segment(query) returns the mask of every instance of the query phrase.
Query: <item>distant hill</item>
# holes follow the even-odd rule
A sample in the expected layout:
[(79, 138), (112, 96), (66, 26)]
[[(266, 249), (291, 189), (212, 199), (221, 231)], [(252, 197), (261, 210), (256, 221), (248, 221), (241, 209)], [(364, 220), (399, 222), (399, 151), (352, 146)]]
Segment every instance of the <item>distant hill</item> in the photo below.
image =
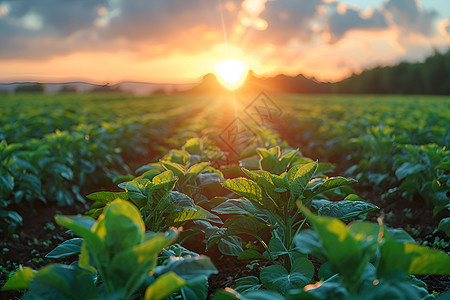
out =
[[(367, 94), (427, 94), (450, 95), (450, 49), (445, 53), (436, 52), (423, 62), (413, 63), (405, 62), (392, 66), (376, 67), (351, 76), (341, 81), (333, 83), (317, 81), (313, 78), (308, 78), (300, 74), (296, 76), (278, 75), (271, 77), (258, 77), (251, 70), (247, 75), (245, 82), (237, 91), (244, 92), (257, 93), (264, 91), (275, 93), (301, 93), (305, 94), (324, 93), (331, 93), (346, 94), (350, 93)], [(153, 94), (163, 94), (178, 93), (198, 95), (207, 94), (214, 94), (222, 90), (226, 90), (218, 81), (214, 74), (209, 73), (203, 76), (198, 83), (188, 84), (165, 84), (127, 81), (111, 85), (99, 85), (83, 82), (43, 83), (45, 92), (50, 93), (57, 93), (63, 89), (67, 91), (88, 92), (122, 92), (142, 96)], [(14, 82), (12, 83), (0, 83), (0, 92), (13, 93), (18, 86), (36, 84), (36, 82)]]
[[(103, 85), (94, 84), (86, 82), (72, 82), (50, 83), (42, 83), (44, 86), (45, 92), (51, 94), (57, 93), (64, 89), (69, 91), (74, 91), (82, 93), (94, 91), (97, 92), (103, 92), (114, 91), (128, 93), (140, 96), (149, 95), (156, 92), (159, 93), (165, 93), (170, 94), (175, 92), (184, 91), (191, 88), (195, 84), (169, 84), (151, 83), (127, 81), (111, 85), (107, 84)], [(35, 82), (14, 82), (10, 83), (0, 83), (0, 92), (5, 92), (10, 93), (14, 92), (16, 88), (20, 86), (37, 84)]]
[[(294, 77), (283, 75), (278, 75), (274, 77), (258, 77), (251, 71), (248, 72), (244, 85), (236, 90), (238, 91), (253, 92), (258, 92), (262, 90), (269, 91), (275, 93), (309, 93), (307, 94), (316, 93), (329, 93), (332, 91), (332, 87), (330, 83), (319, 82), (314, 79), (309, 79), (300, 74)], [(214, 74), (210, 73), (205, 75), (199, 83), (190, 89), (185, 91), (184, 93), (193, 94), (206, 94), (215, 93), (219, 90), (226, 90), (219, 82)]]
[[(294, 77), (283, 75), (279, 75), (272, 77), (257, 77), (254, 73), (250, 71), (244, 84), (238, 91), (248, 91), (256, 93), (262, 90), (274, 93), (299, 93), (310, 94), (314, 93), (361, 94), (425, 94), (450, 95), (450, 49), (445, 53), (436, 52), (422, 62), (402, 62), (393, 66), (376, 67), (351, 76), (341, 81), (333, 83), (323, 82), (316, 81), (314, 78), (307, 78), (301, 74)], [(208, 74), (203, 77), (201, 81), (191, 89), (187, 90), (186, 93), (197, 94), (201, 94), (216, 93), (219, 89), (224, 89), (213, 74)]]

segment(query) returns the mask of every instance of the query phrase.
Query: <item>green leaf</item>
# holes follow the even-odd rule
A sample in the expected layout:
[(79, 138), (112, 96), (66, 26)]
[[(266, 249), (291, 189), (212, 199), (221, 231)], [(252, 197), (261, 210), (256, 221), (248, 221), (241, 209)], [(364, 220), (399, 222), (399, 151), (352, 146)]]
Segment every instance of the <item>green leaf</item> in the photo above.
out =
[[(216, 173), (202, 173), (197, 175), (196, 179), (198, 183), (198, 186), (203, 187), (213, 184), (216, 184), (222, 181), (223, 177), (220, 175)], [(222, 188), (220, 187), (222, 186), (218, 185), (219, 188)]]
[(357, 180), (353, 179), (349, 179), (342, 177), (332, 177), (322, 183), (317, 185), (313, 188), (313, 192), (317, 194), (322, 193), (329, 190), (342, 186), (357, 182)]
[(316, 256), (322, 252), (322, 245), (319, 237), (317, 233), (311, 230), (303, 230), (293, 238), (296, 245), (296, 249), (300, 252), (304, 254), (315, 254)]
[(277, 171), (273, 173), (279, 174), (285, 172), (289, 167), (289, 166), (293, 160), (299, 152), (298, 149), (295, 149), (282, 155), (280, 160), (280, 164), (282, 168), (281, 170), (274, 170)]
[(155, 185), (162, 184), (166, 183), (171, 182), (175, 179), (174, 174), (172, 171), (169, 170), (162, 173), (157, 175), (158, 176), (153, 177), (152, 182)]
[(13, 211), (6, 211), (0, 210), (0, 216), (3, 220), (5, 222), (11, 226), (18, 226), (22, 224), (23, 220), (23, 219), (17, 212)]
[[(268, 149), (260, 148), (255, 149), (261, 158), (259, 164), (260, 162), (260, 168), (263, 170), (275, 173), (276, 174), (280, 174), (285, 170), (276, 170), (277, 165), (280, 164), (279, 160), (280, 152), (280, 148), (278, 146)], [(278, 173), (276, 171), (282, 171)]]
[(196, 205), (191, 208), (185, 208), (181, 210), (173, 212), (169, 215), (167, 219), (170, 223), (174, 224), (181, 223), (191, 220), (207, 220), (216, 223), (223, 224), (222, 220), (217, 216), (213, 214), (199, 206)]
[(258, 234), (259, 231), (267, 227), (267, 225), (263, 223), (254, 217), (248, 216), (235, 216), (227, 219), (224, 225), (227, 229), (227, 234), (232, 235), (243, 233)]
[(252, 291), (242, 295), (230, 288), (226, 288), (225, 290), (220, 290), (215, 293), (211, 300), (284, 300), (285, 298), (279, 294), (273, 291), (260, 290), (256, 291)]
[(363, 258), (363, 254), (359, 244), (350, 231), (343, 222), (337, 219), (326, 217), (318, 217), (310, 216), (310, 219), (314, 226), (315, 231), (317, 232), (321, 239), (322, 247), (330, 262), (340, 274), (347, 278), (359, 277), (357, 270), (363, 270), (361, 264), (366, 264)]
[(72, 230), (79, 236), (83, 238), (88, 245), (90, 249), (99, 253), (105, 253), (106, 251), (105, 247), (102, 240), (91, 230), (95, 223), (93, 219), (89, 217), (79, 216), (64, 216), (56, 215), (55, 218), (56, 223), (67, 228)]
[(192, 166), (187, 170), (186, 179), (188, 181), (192, 184), (196, 183), (195, 182), (196, 177), (209, 166), (210, 163), (208, 162), (202, 162)]
[(162, 170), (156, 169), (152, 169), (147, 171), (140, 176), (134, 179), (134, 180), (139, 182), (140, 183), (142, 182), (138, 181), (141, 179), (145, 180), (142, 183), (145, 183), (148, 179), (148, 181), (152, 181), (155, 177), (161, 174), (166, 171), (162, 166)]
[(236, 292), (244, 294), (253, 291), (259, 290), (262, 286), (260, 282), (258, 277), (254, 276), (246, 276), (248, 277), (244, 277), (236, 279), (235, 283), (232, 287)]
[(223, 254), (225, 255), (232, 256), (236, 256), (240, 257), (240, 256), (243, 252), (244, 251), (242, 247), (242, 240), (243, 239), (238, 236), (232, 235), (228, 235), (230, 236), (225, 236), (221, 239), (217, 243), (219, 251)]
[(49, 170), (52, 174), (60, 175), (64, 178), (68, 180), (72, 180), (73, 178), (73, 172), (71, 168), (61, 163), (52, 163), (49, 167), (48, 166)]
[[(176, 178), (171, 180), (159, 182), (155, 185), (151, 185), (151, 187), (148, 191), (148, 207), (156, 207), (154, 213), (158, 210), (164, 210), (165, 207), (171, 204), (168, 200), (169, 195), (172, 191), (175, 186), (177, 180)], [(173, 173), (170, 171), (171, 175)]]
[(261, 281), (267, 288), (275, 290), (279, 292), (283, 295), (287, 293), (290, 289), (301, 288), (305, 286), (310, 283), (312, 278), (314, 274), (314, 267), (312, 263), (306, 258), (297, 258), (294, 262), (291, 269), (290, 273), (283, 267), (279, 265), (273, 265), (266, 267), (261, 270), (260, 277)]
[(450, 258), (446, 253), (433, 249), (418, 245), (414, 243), (397, 242), (391, 239), (385, 239), (385, 242), (380, 247), (381, 256), (377, 270), (377, 274), (382, 277), (387, 276), (392, 272), (401, 271), (407, 274), (425, 274), (450, 275)]
[(324, 262), (320, 267), (318, 271), (318, 277), (320, 281), (323, 281), (328, 279), (334, 275), (335, 275), (335, 272), (332, 271), (332, 267), (330, 263), (328, 262)]
[(189, 284), (185, 286), (181, 289), (181, 294), (183, 298), (183, 299), (196, 300), (203, 300), (207, 299), (209, 286), (208, 279), (207, 281), (206, 279), (201, 282), (200, 282), (193, 284)]
[(363, 213), (366, 213), (380, 208), (370, 203), (358, 201), (341, 200), (343, 201), (330, 202), (330, 203), (320, 207), (317, 213), (322, 216), (326, 216), (338, 218), (344, 220), (355, 217)]
[(404, 242), (415, 243), (415, 241), (406, 231), (401, 228), (385, 228), (385, 232), (384, 233), (385, 237), (388, 237), (398, 242)]
[(438, 230), (440, 230), (446, 233), (446, 235), (450, 237), (450, 217), (448, 217), (441, 220), (438, 226)]
[(172, 171), (174, 175), (180, 178), (180, 179), (185, 177), (186, 172), (186, 168), (182, 165), (173, 162), (167, 161), (161, 161), (161, 163), (164, 167), (167, 171), (168, 170)]
[[(307, 186), (309, 182), (312, 178), (317, 168), (317, 160), (316, 162), (303, 165), (299, 168), (295, 175), (292, 179), (290, 186), (291, 195), (291, 199), (296, 200), (302, 195)], [(289, 173), (288, 175), (288, 180), (289, 178)]]
[(157, 171), (154, 173), (156, 177), (156, 175), (164, 171), (165, 170), (161, 165), (160, 163), (153, 163), (149, 164), (142, 166), (135, 171), (136, 174), (141, 174), (145, 173), (149, 171)]
[(186, 166), (188, 166), (187, 165), (189, 161), (189, 153), (183, 150), (170, 150), (168, 154), (165, 155), (162, 159), (162, 161), (167, 161), (174, 162), (181, 165)]
[(406, 177), (410, 175), (415, 174), (427, 169), (427, 166), (421, 164), (417, 164), (409, 162), (404, 162), (395, 172), (395, 174), (399, 181)]
[(446, 171), (450, 171), (450, 162), (443, 162), (439, 164), (436, 168), (436, 169), (440, 169)]
[(355, 201), (361, 201), (365, 202), (366, 201), (357, 195), (355, 194), (350, 194), (348, 195), (344, 198), (344, 200)]
[(239, 260), (254, 259), (259, 259), (268, 260), (262, 254), (257, 251), (253, 249), (248, 249), (239, 254), (238, 258)]
[(158, 254), (176, 238), (176, 232), (169, 232), (168, 234), (160, 233), (155, 233), (148, 236), (146, 241), (129, 249), (125, 250), (114, 255), (110, 263), (106, 264), (104, 268), (110, 282), (114, 286), (116, 290), (127, 287), (127, 290), (133, 290), (141, 284), (148, 272), (152, 271), (155, 268)]
[(28, 267), (23, 268), (21, 265), (20, 267), (16, 272), (6, 283), (2, 288), (3, 291), (6, 290), (26, 289), (29, 288), (29, 285), (36, 273), (37, 272)]
[(151, 181), (148, 181), (146, 185), (144, 185), (135, 181), (130, 181), (132, 182), (127, 182), (125, 186), (130, 200), (138, 207), (142, 207), (146, 204), (147, 200), (147, 196), (144, 192), (146, 186)]
[(241, 295), (232, 289), (230, 288), (224, 288), (226, 289), (216, 291), (214, 295), (211, 299), (212, 300), (242, 300), (242, 299)]
[(96, 192), (86, 196), (88, 199), (106, 204), (110, 203), (111, 202), (118, 198), (124, 200), (128, 200), (129, 198), (127, 193), (125, 192)]
[(159, 274), (170, 272), (174, 272), (175, 273), (189, 284), (200, 283), (207, 279), (210, 276), (218, 273), (218, 271), (210, 259), (210, 258), (203, 255), (197, 256), (186, 256), (182, 258), (172, 258), (163, 266), (159, 266), (158, 273)]
[(211, 210), (213, 211), (220, 214), (231, 214), (250, 215), (254, 216), (259, 213), (259, 210), (254, 206), (252, 202), (246, 199), (230, 199), (218, 205)]
[(5, 174), (0, 175), (0, 189), (1, 193), (6, 195), (10, 193), (13, 190), (14, 186), (14, 178), (11, 174), (7, 173), (3, 173)]
[(183, 150), (187, 151), (188, 152), (192, 155), (192, 154), (196, 155), (200, 155), (202, 153), (203, 145), (201, 139), (197, 138), (192, 138), (188, 140), (187, 140), (184, 146), (183, 145)]
[(97, 271), (94, 267), (93, 264), (95, 264), (95, 262), (91, 261), (91, 256), (87, 247), (87, 245), (85, 241), (84, 241), (81, 246), (81, 252), (79, 257), (78, 266), (83, 269), (89, 272), (94, 276), (97, 275)]
[(230, 179), (220, 184), (222, 184), (226, 188), (254, 202), (264, 206), (268, 202), (263, 200), (263, 193), (261, 187), (256, 183), (248, 179), (244, 178), (237, 178), (233, 179)]
[(163, 299), (173, 293), (179, 290), (187, 283), (173, 272), (169, 272), (164, 274), (156, 279), (146, 290), (144, 298), (146, 300), (158, 300)]
[(190, 209), (194, 209), (195, 205), (194, 200), (185, 194), (178, 192), (174, 191), (170, 191), (168, 195), (168, 199), (170, 202), (166, 204), (170, 207), (169, 211), (172, 210)]
[(72, 239), (65, 241), (59, 245), (44, 257), (51, 258), (59, 258), (69, 256), (75, 254), (79, 254), (81, 251), (81, 246), (84, 240), (81, 238), (72, 238)]
[(136, 207), (127, 201), (117, 199), (109, 205), (106, 208), (103, 214), (103, 222), (97, 222), (94, 226), (92, 230), (100, 236), (104, 235), (104, 243), (108, 250), (108, 253), (117, 253), (132, 247), (142, 242), (144, 235), (145, 227), (140, 214)]
[(244, 172), (253, 180), (262, 187), (265, 192), (276, 202), (279, 207), (283, 205), (281, 201), (280, 190), (287, 191), (289, 185), (284, 178), (280, 176), (274, 175), (266, 171), (260, 171), (262, 170), (252, 172), (244, 169)]
[(281, 255), (289, 254), (289, 250), (288, 250), (280, 239), (276, 237), (272, 237), (270, 241), (269, 242), (269, 248), (271, 252), (271, 253), (274, 257), (275, 258)]
[(259, 164), (260, 158), (257, 156), (252, 156), (252, 157), (240, 160), (240, 166), (248, 170), (256, 170), (260, 169), (260, 165)]
[(39, 299), (48, 299), (50, 297), (54, 299), (86, 299), (95, 298), (96, 292), (96, 288), (91, 274), (77, 267), (57, 264), (51, 264), (53, 265), (48, 265), (38, 271), (30, 283), (30, 294)]
[(8, 158), (15, 152), (16, 152), (22, 148), (23, 146), (22, 144), (16, 143), (10, 144), (8, 145), (5, 139), (0, 142), (2, 143), (0, 147), (0, 162), (3, 161)]

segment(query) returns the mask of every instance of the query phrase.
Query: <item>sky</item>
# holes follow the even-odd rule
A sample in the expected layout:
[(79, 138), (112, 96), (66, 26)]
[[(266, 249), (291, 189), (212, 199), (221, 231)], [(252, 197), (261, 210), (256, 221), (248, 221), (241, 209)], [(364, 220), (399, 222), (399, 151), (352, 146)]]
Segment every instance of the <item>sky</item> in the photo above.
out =
[(213, 72), (217, 63), (230, 58), (242, 60), (260, 76), (271, 76), (281, 73), (292, 75), (302, 74), (324, 81), (335, 81), (378, 65), (391, 65), (404, 61), (421, 61), (435, 51), (446, 52), (450, 46), (450, 0), (444, 0), (77, 0), (0, 0), (0, 82), (31, 80), (49, 82), (80, 80), (98, 83), (130, 81), (169, 83), (193, 83), (206, 73)]

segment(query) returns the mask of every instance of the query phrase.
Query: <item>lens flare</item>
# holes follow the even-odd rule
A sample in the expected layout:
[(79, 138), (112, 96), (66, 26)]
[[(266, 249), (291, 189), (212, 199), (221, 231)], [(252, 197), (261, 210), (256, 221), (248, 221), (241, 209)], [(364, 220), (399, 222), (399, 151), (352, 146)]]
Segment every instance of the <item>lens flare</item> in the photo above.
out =
[(219, 80), (223, 86), (230, 90), (234, 90), (241, 86), (245, 79), (247, 72), (247, 68), (246, 64), (242, 61), (234, 59), (227, 59), (229, 60), (222, 61), (217, 64), (215, 70)]

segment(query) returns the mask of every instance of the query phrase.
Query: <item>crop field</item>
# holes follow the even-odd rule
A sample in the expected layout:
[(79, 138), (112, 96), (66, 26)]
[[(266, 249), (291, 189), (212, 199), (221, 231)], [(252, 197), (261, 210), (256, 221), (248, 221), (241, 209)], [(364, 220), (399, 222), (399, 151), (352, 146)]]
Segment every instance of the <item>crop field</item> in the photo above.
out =
[(166, 95), (142, 97), (120, 94), (0, 94), (0, 243), (1, 299), (224, 299), (450, 299), (450, 96), (303, 95), (249, 94), (229, 91), (221, 96)]

